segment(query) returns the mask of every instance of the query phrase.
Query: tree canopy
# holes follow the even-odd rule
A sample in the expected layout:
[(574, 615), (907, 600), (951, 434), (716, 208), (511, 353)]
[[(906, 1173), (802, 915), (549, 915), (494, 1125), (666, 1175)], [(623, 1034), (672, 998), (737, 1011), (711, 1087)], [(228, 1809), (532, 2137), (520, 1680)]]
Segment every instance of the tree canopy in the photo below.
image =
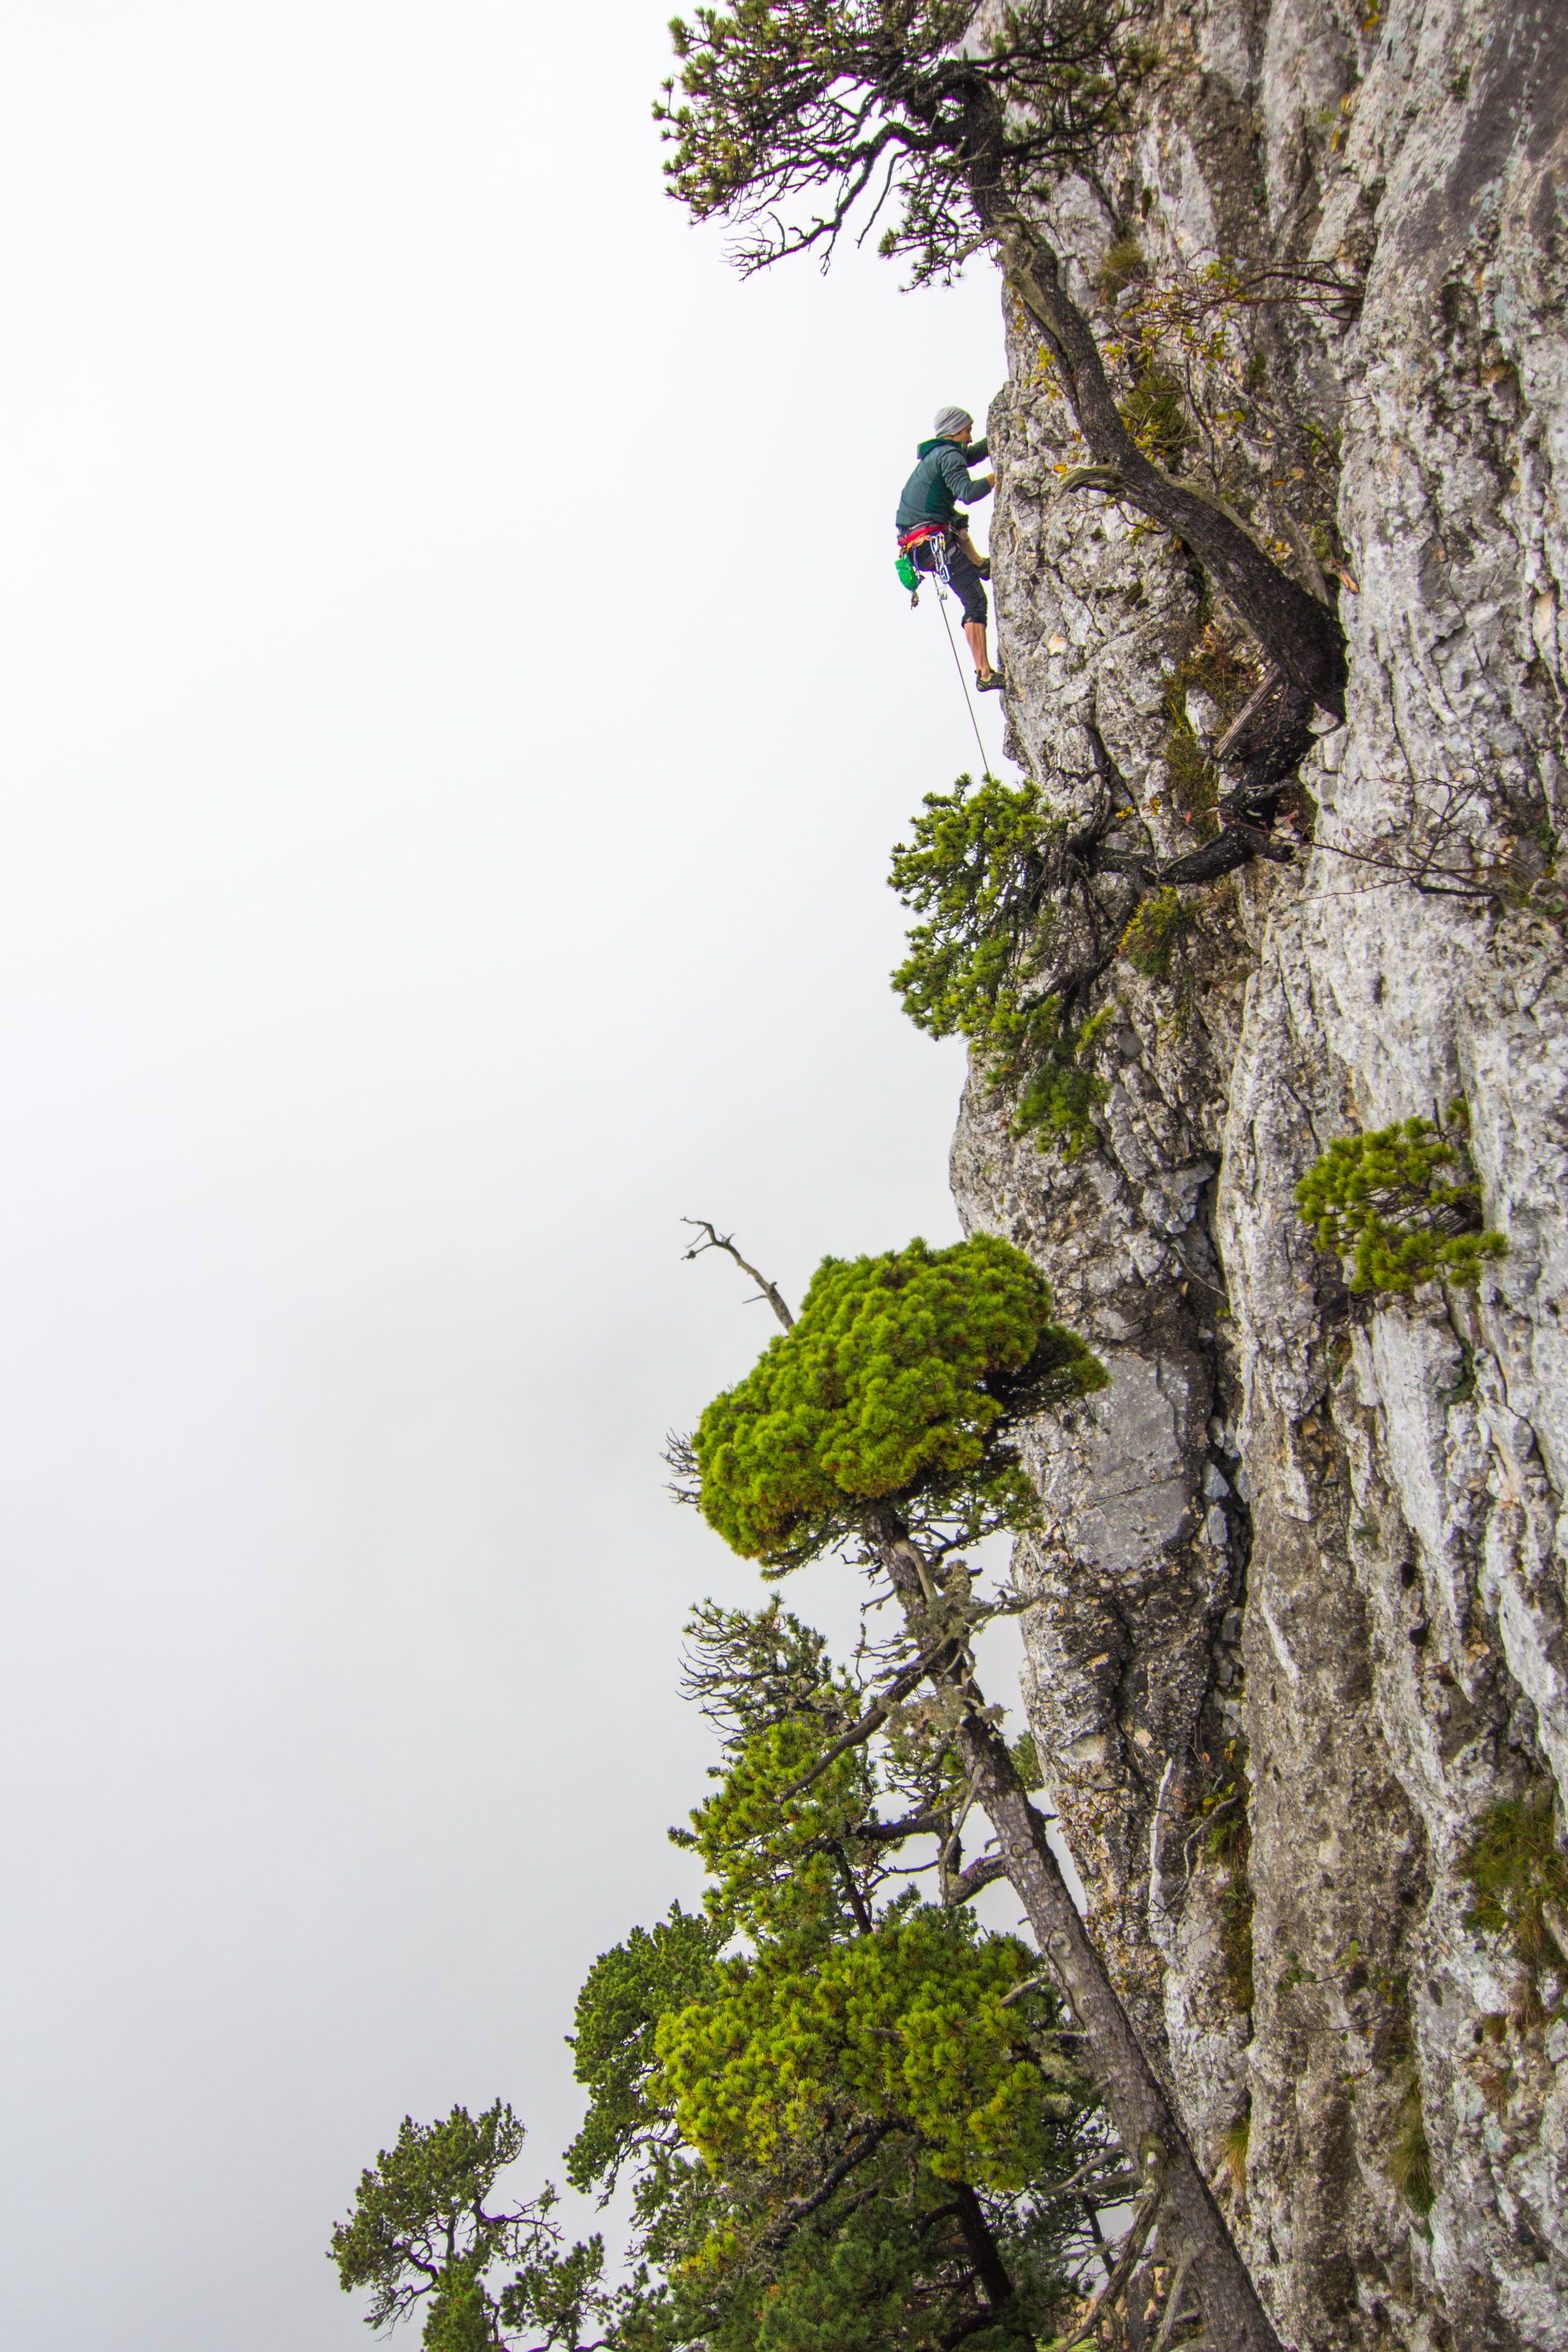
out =
[[(702, 1918), (677, 1910), (596, 1962), (579, 1998), (574, 2048), (590, 2107), (566, 2163), (575, 2185), (608, 2192), (628, 2168), (634, 2180), (635, 2268), (609, 2334), (624, 2351), (933, 2352), (964, 2339), (1024, 2350), (1076, 2285), (1094, 2242), (1083, 2205), (1051, 2194), (1072, 2177), (1101, 2203), (1127, 2187), (1059, 2001), (1024, 1945), (980, 1927), (968, 1907), (997, 1866), (962, 1864), (964, 1790), (945, 1729), (918, 1707), (867, 1707), (897, 1682), (834, 1667), (817, 1633), (774, 1604), (757, 1612), (705, 1608), (693, 1620), (687, 1688), (721, 1733), (723, 1759), (714, 1789), (677, 1840), (699, 1851), (710, 1872)], [(841, 1740), (870, 1714), (876, 1727), (847, 1749)]]
[(974, 0), (740, 0), (731, 8), (702, 8), (670, 26), (680, 65), (654, 110), (672, 152), (664, 165), (673, 193), (698, 219), (723, 216), (742, 229), (736, 257), (748, 272), (800, 250), (828, 254), (852, 223), (862, 238), (879, 224), (881, 251), (910, 257), (916, 281), (949, 275), (994, 226), (998, 209), (1045, 194), (1065, 171), (1087, 167), (1099, 142), (1121, 118), (1122, 89), (1138, 65), (1116, 0), (1026, 0), (1006, 11), (988, 43), (971, 37)]
[[(332, 2232), (330, 2252), (344, 2292), (371, 2289), (367, 2325), (385, 2328), (424, 2308), (426, 2352), (476, 2352), (499, 2343), (500, 2306), (484, 2282), (500, 2263), (518, 2267), (510, 2299), (517, 2317), (532, 2315), (539, 2298), (534, 2289), (555, 2275), (558, 2233), (548, 2219), (555, 2193), (548, 2188), (536, 2199), (492, 2211), (489, 2205), (500, 2176), (521, 2154), (525, 2129), (509, 2106), (499, 2101), (477, 2117), (457, 2105), (444, 2120), (426, 2126), (405, 2116), (395, 2145), (363, 2173), (353, 2211)], [(578, 2268), (593, 2250), (578, 2249)]]
[(736, 1552), (781, 1571), (831, 1547), (858, 1528), (868, 1504), (887, 1502), (924, 1523), (947, 1518), (967, 1543), (988, 1530), (1029, 1524), (1037, 1506), (1009, 1436), (1020, 1419), (1103, 1387), (1107, 1375), (1087, 1346), (1054, 1319), (1048, 1286), (1024, 1254), (995, 1236), (984, 1235), (936, 1251), (921, 1241), (876, 1257), (822, 1261), (793, 1328), (773, 1339), (750, 1375), (709, 1404), (692, 1438), (703, 1515)]
[(549, 2219), (552, 2191), (518, 2208), (496, 2202), (497, 2175), (521, 2151), (522, 2127), (505, 2105), (404, 2130), (363, 2179), (353, 2214), (332, 2235), (344, 2287), (371, 2286), (373, 2326), (423, 2312), (426, 2352), (944, 2352), (973, 2336), (984, 2352), (1026, 2352), (1079, 2301), (1097, 2246), (1090, 2212), (1124, 2198), (1129, 2185), (1068, 2013), (1023, 1943), (981, 1926), (970, 1906), (1001, 1870), (994, 1857), (963, 1858), (967, 1794), (948, 1725), (875, 1658), (837, 1666), (819, 1633), (774, 1602), (753, 1612), (703, 1606), (691, 1620), (685, 1685), (721, 1743), (713, 1787), (676, 1837), (706, 1864), (703, 1906), (634, 1930), (588, 1971), (570, 2042), (588, 2110), (565, 2160), (572, 2185), (604, 2198), (630, 2186), (633, 2237), (626, 2276), (606, 2284), (599, 2237), (565, 2250)]
[(1033, 1956), (1013, 1937), (978, 1937), (967, 1912), (923, 1906), (824, 1949), (795, 1950), (790, 1938), (722, 1964), (708, 1997), (663, 2020), (656, 2039), (662, 2076), (683, 2138), (711, 2166), (733, 2169), (765, 2166), (791, 2143), (819, 2135), (847, 2102), (867, 2128), (912, 2129), (923, 2139), (934, 2177), (1020, 2189), (1057, 2153), (1028, 2019), (1002, 2004), (1037, 1972)]

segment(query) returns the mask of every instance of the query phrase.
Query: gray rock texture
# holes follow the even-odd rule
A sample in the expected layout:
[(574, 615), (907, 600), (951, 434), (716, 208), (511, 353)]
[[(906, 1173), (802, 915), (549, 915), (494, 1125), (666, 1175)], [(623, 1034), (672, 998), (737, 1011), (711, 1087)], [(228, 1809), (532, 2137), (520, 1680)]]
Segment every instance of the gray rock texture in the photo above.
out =
[[(1564, 827), (1568, 547), (1568, 28), (1556, 0), (1198, 1), (1159, 18), (1159, 68), (1102, 194), (1069, 188), (1050, 224), (1109, 339), (1123, 298), (1092, 278), (1110, 246), (1136, 238), (1154, 283), (1188, 284), (1212, 261), (1332, 274), (1350, 293), (1241, 307), (1226, 349), (1190, 344), (1205, 426), (1178, 462), (1228, 499), (1305, 585), (1336, 585), (1352, 660), (1348, 725), (1322, 734), (1304, 767), (1293, 864), (1256, 864), (1197, 894), (1165, 977), (1117, 960), (1084, 984), (1083, 1008), (1115, 1008), (1095, 1055), (1107, 1089), (1093, 1145), (1073, 1157), (1012, 1132), (1011, 1105), (972, 1079), (952, 1153), (963, 1218), (1029, 1250), (1114, 1373), (1090, 1420), (1033, 1440), (1045, 1524), (1020, 1547), (1032, 1719), (1056, 1803), (1120, 1984), (1210, 2167), (1282, 2335), (1300, 2348), (1568, 2345), (1568, 2021), (1552, 2014), (1568, 1984), (1471, 1925), (1463, 1857), (1498, 1801), (1568, 1784), (1568, 989), (1561, 929), (1519, 897), (1413, 887), (1413, 867), (1519, 877)], [(1033, 338), (1011, 318), (1009, 380), (990, 417), (1000, 482), (991, 536), (1013, 750), (1059, 810), (1086, 813), (1095, 790), (1083, 728), (1094, 719), (1135, 804), (1125, 823), (1166, 856), (1204, 834), (1184, 749), (1218, 729), (1213, 651), (1257, 660), (1183, 550), (1102, 494), (1062, 486), (1083, 452)], [(1510, 1244), (1476, 1291), (1357, 1298), (1298, 1217), (1294, 1185), (1331, 1139), (1465, 1100), (1489, 1222)], [(1103, 887), (1112, 936), (1127, 908)]]

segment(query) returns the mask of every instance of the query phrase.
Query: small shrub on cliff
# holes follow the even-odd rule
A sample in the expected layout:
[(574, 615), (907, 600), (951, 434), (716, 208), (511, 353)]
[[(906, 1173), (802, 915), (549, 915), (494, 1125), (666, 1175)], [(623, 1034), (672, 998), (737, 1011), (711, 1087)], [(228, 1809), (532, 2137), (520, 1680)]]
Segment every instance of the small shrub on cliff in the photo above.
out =
[(1167, 723), (1162, 746), (1172, 803), (1204, 839), (1212, 835), (1218, 789), (1218, 772), (1188, 713), (1188, 690), (1195, 690), (1214, 705), (1222, 729), (1236, 717), (1258, 681), (1256, 668), (1220, 625), (1210, 619), (1165, 681), (1164, 698)]
[(1015, 1099), (1014, 1130), (1077, 1154), (1095, 1139), (1094, 1112), (1110, 1091), (1095, 1066), (1095, 1049), (1110, 1018), (1110, 1010), (1075, 1020), (1062, 993), (1041, 987), (1056, 916), (1045, 899), (1047, 852), (1063, 822), (1045, 816), (1034, 784), (1011, 787), (987, 776), (978, 786), (963, 775), (949, 793), (927, 794), (910, 843), (894, 848), (889, 884), (921, 920), (908, 934), (909, 955), (891, 977), (910, 1018), (933, 1036), (963, 1035), (993, 1088), (1009, 1090)]
[[(1096, 1141), (1095, 1110), (1107, 1099), (1110, 1088), (1093, 1062), (1096, 1048), (1116, 1009), (1109, 1005), (1079, 1024), (1062, 1018), (1062, 999), (1054, 995), (1043, 1001), (1032, 1034), (1034, 1068), (1018, 1096), (1012, 1130), (1018, 1135), (1035, 1132), (1042, 1149), (1057, 1144), (1072, 1159)], [(997, 1074), (997, 1080), (1016, 1075), (1016, 1064)]]
[(1191, 926), (1191, 918), (1179, 892), (1173, 887), (1165, 887), (1142, 900), (1123, 932), (1119, 951), (1144, 977), (1161, 980), (1168, 979), (1173, 951)]
[(773, 1339), (749, 1376), (707, 1406), (692, 1439), (702, 1514), (735, 1551), (781, 1573), (857, 1532), (868, 1506), (886, 1501), (917, 1522), (957, 1518), (968, 1540), (987, 1530), (1029, 1524), (1037, 1503), (1009, 1436), (1018, 1419), (1104, 1387), (1108, 1375), (1085, 1344), (1054, 1320), (1046, 1281), (1021, 1252), (996, 1237), (984, 1235), (935, 1252), (920, 1241), (881, 1256), (821, 1263), (794, 1328)]
[(1401, 1296), (1436, 1277), (1473, 1288), (1484, 1263), (1507, 1254), (1506, 1238), (1484, 1230), (1480, 1192), (1465, 1146), (1462, 1119), (1451, 1109), (1447, 1129), (1417, 1117), (1376, 1131), (1335, 1139), (1297, 1186), (1297, 1203), (1320, 1248), (1342, 1257), (1352, 1292)]
[(1419, 2078), (1412, 2071), (1400, 2103), (1389, 2155), (1388, 2172), (1394, 2187), (1406, 2202), (1423, 2220), (1430, 2212), (1436, 2195), (1432, 2154), (1426, 2128)]
[(1247, 2105), (1226, 2126), (1219, 2138), (1217, 2151), (1220, 2168), (1238, 2199), (1245, 2202), (1247, 2191), (1247, 2169), (1250, 2136), (1251, 2109), (1249, 2098)]
[(1215, 826), (1213, 813), (1219, 793), (1215, 764), (1205, 750), (1187, 713), (1184, 694), (1176, 686), (1170, 686), (1165, 696), (1167, 723), (1162, 745), (1170, 795), (1178, 813), (1190, 823), (1196, 823), (1201, 839), (1209, 837)]
[(1554, 1790), (1544, 1785), (1524, 1799), (1501, 1801), (1484, 1812), (1458, 1867), (1473, 1890), (1474, 1901), (1465, 1916), (1468, 1926), (1509, 1937), (1519, 1958), (1534, 1974), (1544, 1967), (1560, 1968), (1568, 1958), (1568, 1864), (1556, 1843)]
[(1152, 358), (1139, 371), (1131, 394), (1122, 404), (1122, 416), (1139, 448), (1157, 463), (1174, 467), (1191, 435), (1177, 378)]
[(961, 1034), (984, 1054), (1016, 1051), (1029, 1019), (1023, 1001), (1042, 923), (1040, 843), (1047, 824), (1034, 784), (1010, 787), (987, 775), (978, 785), (962, 775), (950, 793), (927, 793), (909, 843), (894, 849), (889, 884), (921, 920), (908, 933), (909, 955), (891, 978), (910, 1019), (935, 1037)]
[(1254, 1933), (1254, 1894), (1244, 1870), (1234, 1877), (1220, 1899), (1220, 1946), (1227, 1992), (1234, 2008), (1239, 2012), (1249, 2012), (1256, 2002)]
[(1191, 647), (1171, 674), (1170, 686), (1184, 695), (1194, 688), (1215, 704), (1222, 727), (1236, 718), (1260, 680), (1256, 660), (1218, 623), (1211, 618), (1205, 622)]
[(1241, 1742), (1228, 1742), (1225, 1757), (1226, 1771), (1205, 1794), (1199, 1806), (1199, 1825), (1187, 1843), (1189, 1856), (1195, 1843), (1206, 1860), (1217, 1865), (1226, 1881), (1218, 1899), (1220, 1956), (1226, 1994), (1238, 2012), (1251, 2011), (1256, 1998), (1253, 1928), (1254, 1896), (1247, 1872), (1251, 1841), (1249, 1811), (1252, 1792)]
[(1095, 276), (1097, 289), (1105, 302), (1113, 304), (1120, 294), (1130, 285), (1147, 280), (1150, 275), (1150, 264), (1142, 247), (1134, 238), (1119, 237), (1110, 244)]

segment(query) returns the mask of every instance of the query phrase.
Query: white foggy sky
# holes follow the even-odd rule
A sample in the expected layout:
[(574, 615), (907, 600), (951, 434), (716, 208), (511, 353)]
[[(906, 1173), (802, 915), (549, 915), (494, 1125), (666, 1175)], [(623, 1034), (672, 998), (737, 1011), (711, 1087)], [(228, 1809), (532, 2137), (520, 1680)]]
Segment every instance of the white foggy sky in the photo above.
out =
[(550, 2171), (579, 2114), (562, 2039), (587, 1963), (690, 1882), (662, 1833), (700, 1795), (705, 1735), (674, 1694), (680, 1620), (702, 1591), (750, 1601), (757, 1581), (664, 1496), (660, 1441), (746, 1366), (770, 1328), (722, 1265), (681, 1265), (682, 1213), (717, 1215), (796, 1294), (818, 1256), (957, 1234), (944, 1172), (962, 1060), (909, 1026), (886, 984), (901, 937), (885, 861), (921, 796), (973, 762), (967, 719), (931, 599), (911, 618), (889, 572), (890, 511), (914, 443), (946, 399), (984, 411), (1003, 367), (994, 279), (905, 299), (879, 262), (742, 286), (662, 194), (647, 102), (668, 63), (661, 0), (612, 0), (568, 16), (525, 0), (29, 0), (0, 33), (4, 735), (8, 783), (0, 884), (3, 1511), (0, 2341), (34, 2352), (334, 2352), (369, 2340), (321, 2255), (331, 2224), (400, 2116), (508, 2095), (531, 2125), (530, 2171)]

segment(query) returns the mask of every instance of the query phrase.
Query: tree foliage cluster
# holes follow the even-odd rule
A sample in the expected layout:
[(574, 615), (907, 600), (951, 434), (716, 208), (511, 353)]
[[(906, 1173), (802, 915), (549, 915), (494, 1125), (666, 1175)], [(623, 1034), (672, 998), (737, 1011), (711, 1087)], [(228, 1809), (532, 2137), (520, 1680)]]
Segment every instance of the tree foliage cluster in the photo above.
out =
[(1125, 119), (1125, 96), (1146, 61), (1117, 0), (1018, 0), (988, 43), (972, 37), (973, 0), (741, 0), (671, 24), (679, 71), (667, 82), (654, 112), (671, 151), (664, 167), (672, 192), (699, 220), (721, 216), (742, 230), (736, 258), (748, 272), (802, 250), (827, 253), (854, 224), (862, 238), (880, 225), (879, 250), (910, 258), (914, 282), (949, 277), (984, 236), (998, 207), (1043, 199), (1068, 172), (1090, 169), (1102, 143)]
[[(817, 1633), (774, 1603), (755, 1612), (702, 1608), (690, 1623), (687, 1688), (720, 1736), (716, 1785), (679, 1836), (708, 1870), (704, 1906), (634, 1930), (588, 1972), (571, 2039), (588, 2111), (564, 2161), (573, 2186), (604, 2197), (630, 2187), (633, 2245), (626, 2276), (607, 2283), (599, 2239), (564, 2249), (548, 2220), (552, 2192), (515, 2210), (493, 2202), (496, 2176), (519, 2155), (522, 2130), (506, 2107), (404, 2131), (363, 2180), (354, 2212), (332, 2238), (344, 2288), (371, 2286), (373, 2326), (422, 2311), (426, 2352), (473, 2352), (513, 2344), (575, 2352), (589, 2340), (609, 2352), (941, 2352), (963, 2341), (1026, 2352), (1080, 2302), (1097, 2247), (1095, 2215), (1129, 2189), (1071, 2022), (1026, 1946), (979, 1925), (971, 1904), (998, 1873), (986, 1856), (964, 1862), (965, 1785), (948, 1735), (917, 1711), (877, 1702), (897, 1685), (874, 1655), (837, 1668)], [(874, 1730), (841, 1746), (869, 1713)]]
[(1012, 1097), (1014, 1130), (1076, 1155), (1095, 1139), (1094, 1113), (1110, 1090), (1096, 1064), (1096, 1049), (1110, 1018), (1106, 1013), (1073, 1017), (1073, 991), (1053, 982), (1056, 908), (1050, 892), (1053, 854), (1067, 834), (1064, 821), (1047, 815), (1033, 782), (1013, 787), (987, 775), (978, 785), (961, 776), (951, 793), (927, 794), (909, 842), (894, 848), (890, 886), (921, 919), (908, 933), (909, 953), (892, 977), (910, 1018), (935, 1037), (959, 1034), (969, 1042), (991, 1087)]
[[(446, 2118), (426, 2126), (405, 2117), (394, 2145), (363, 2173), (352, 2214), (333, 2229), (329, 2252), (344, 2291), (370, 2290), (366, 2324), (380, 2330), (421, 2313), (426, 2352), (482, 2352), (505, 2341), (501, 2331), (522, 2328), (537, 2337), (542, 2352), (559, 2345), (575, 2352), (582, 2316), (600, 2274), (603, 2249), (598, 2237), (563, 2252), (560, 2231), (549, 2218), (557, 2198), (550, 2187), (520, 2206), (491, 2207), (498, 2182), (521, 2154), (525, 2129), (509, 2106), (499, 2101), (477, 2117), (457, 2105)], [(511, 2278), (497, 2290), (492, 2278), (498, 2268), (510, 2269)]]
[(1074, 1157), (1095, 1142), (1098, 1113), (1110, 1092), (1102, 1059), (1116, 1014), (1115, 999), (1094, 1005), (1093, 992), (1121, 957), (1147, 978), (1168, 982), (1176, 945), (1194, 928), (1186, 894), (1258, 854), (1258, 841), (1237, 830), (1173, 860), (1155, 856), (1097, 729), (1089, 729), (1095, 772), (1062, 780), (1070, 789), (1097, 782), (1095, 806), (1076, 826), (1047, 812), (1037, 786), (961, 776), (951, 792), (927, 794), (907, 841), (893, 850), (889, 883), (917, 919), (908, 933), (908, 955), (891, 977), (910, 1018), (932, 1035), (963, 1035), (988, 1086), (1010, 1099), (1013, 1132)]
[(1465, 1925), (1508, 1939), (1519, 1959), (1533, 1976), (1549, 1968), (1568, 1978), (1568, 1863), (1560, 1845), (1554, 1790), (1547, 1781), (1520, 1798), (1500, 1801), (1483, 1814), (1458, 1865), (1471, 1888), (1473, 1898)]
[(793, 1330), (774, 1339), (750, 1375), (707, 1407), (693, 1439), (702, 1514), (736, 1552), (780, 1572), (833, 1546), (858, 1529), (868, 1501), (895, 1497), (924, 1525), (952, 1521), (961, 1542), (1029, 1522), (1035, 1499), (1009, 1434), (1019, 1415), (1065, 1403), (1104, 1384), (1105, 1375), (1088, 1348), (1054, 1319), (1048, 1286), (1024, 1255), (994, 1236), (983, 1235), (938, 1251), (920, 1242), (879, 1256), (822, 1262)]
[(1297, 1185), (1297, 1204), (1319, 1247), (1342, 1258), (1352, 1292), (1391, 1297), (1408, 1294), (1428, 1281), (1444, 1278), (1462, 1287), (1475, 1287), (1484, 1265), (1508, 1254), (1505, 1236), (1484, 1229), (1482, 1199), (1466, 1145), (1462, 1104), (1443, 1126), (1418, 1117), (1385, 1128), (1334, 1139)]
[[(1061, 2004), (1026, 1946), (980, 1927), (968, 1906), (996, 1871), (963, 1862), (965, 1784), (947, 1735), (877, 1696), (894, 1686), (872, 1659), (836, 1669), (816, 1633), (774, 1603), (759, 1612), (700, 1611), (691, 1627), (688, 1688), (721, 1735), (718, 1784), (680, 1834), (710, 1873), (702, 1916), (677, 1912), (597, 1962), (579, 1999), (574, 2049), (590, 2110), (567, 2167), (578, 2186), (605, 2189), (630, 2169), (641, 2263), (618, 2317), (616, 2342), (654, 2352), (701, 2345), (719, 2352), (939, 2347), (967, 2340), (1024, 2347), (1073, 2294), (1095, 2242), (1079, 2189), (1101, 2203), (1125, 2190), (1125, 2178)], [(874, 1730), (840, 1746), (870, 1716)]]

